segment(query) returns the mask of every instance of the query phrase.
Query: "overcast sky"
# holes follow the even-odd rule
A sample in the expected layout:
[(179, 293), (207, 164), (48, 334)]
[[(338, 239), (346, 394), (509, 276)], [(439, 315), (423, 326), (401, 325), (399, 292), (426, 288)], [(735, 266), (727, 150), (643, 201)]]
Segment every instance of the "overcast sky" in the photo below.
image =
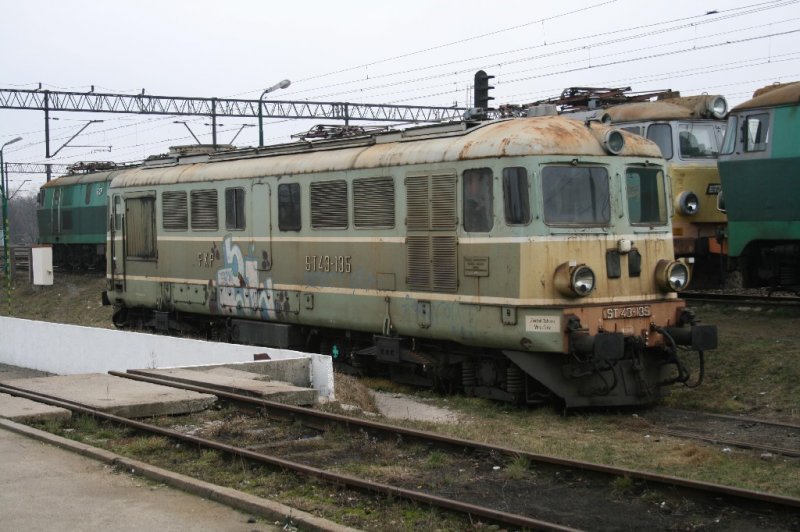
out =
[[(566, 86), (632, 87), (635, 92), (670, 88), (686, 95), (703, 93), (724, 94), (733, 105), (749, 98), (762, 85), (800, 79), (800, 0), (756, 1), (732, 0), (581, 0), (565, 2), (442, 0), (367, 1), (167, 0), (82, 0), (0, 0), (0, 89), (43, 89), (104, 92), (159, 95), (257, 99), (263, 89), (286, 77), (292, 86), (269, 95), (275, 99), (361, 102), (445, 106), (471, 106), (467, 99), (475, 70), (482, 69), (493, 75), (495, 104), (524, 103), (558, 95)], [(183, 124), (174, 124), (175, 117), (105, 114), (51, 113), (51, 152), (59, 147), (89, 120), (105, 120), (89, 127), (68, 146), (49, 162), (64, 164), (85, 160), (135, 161), (167, 150), (170, 145), (195, 143)], [(24, 140), (4, 148), (5, 162), (45, 162), (43, 112), (0, 110), (0, 145), (20, 135)], [(277, 144), (321, 121), (266, 120), (265, 142)], [(44, 180), (44, 175), (10, 174), (10, 190), (35, 192)], [(256, 125), (256, 120), (222, 118), (218, 142), (228, 142), (243, 124)], [(212, 142), (208, 118), (183, 117), (202, 142)], [(241, 146), (258, 144), (257, 127), (247, 127), (235, 141)]]

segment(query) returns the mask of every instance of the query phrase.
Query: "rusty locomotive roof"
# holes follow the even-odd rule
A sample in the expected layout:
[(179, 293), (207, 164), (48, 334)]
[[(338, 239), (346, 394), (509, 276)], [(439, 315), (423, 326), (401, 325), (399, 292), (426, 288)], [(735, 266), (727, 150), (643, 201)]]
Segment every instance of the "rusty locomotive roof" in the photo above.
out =
[(735, 107), (733, 111), (765, 107), (772, 107), (786, 105), (797, 105), (800, 101), (800, 82), (793, 82), (785, 84), (774, 84), (763, 87), (754, 92), (753, 98)]
[(52, 179), (44, 184), (40, 189), (70, 185), (90, 183), (101, 182), (108, 181), (125, 170), (121, 169), (116, 169), (118, 170), (106, 171), (99, 171), (90, 173), (67, 175), (62, 176)]
[[(251, 149), (211, 156), (204, 162), (185, 164), (167, 164), (155, 167), (146, 165), (121, 172), (112, 185), (118, 187), (290, 175), (440, 163), (503, 157), (549, 155), (584, 156), (608, 156), (599, 139), (610, 129), (595, 122), (586, 123), (561, 117), (519, 118), (482, 123), (472, 128), (454, 126), (439, 135), (434, 127), (420, 128), (422, 133), (396, 131), (386, 134), (378, 134), (337, 143), (293, 143), (265, 149)], [(626, 144), (619, 156), (662, 158), (657, 145), (641, 137), (622, 131)]]
[(678, 97), (652, 101), (627, 103), (610, 107), (604, 110), (611, 118), (613, 123), (619, 123), (648, 120), (677, 120), (713, 118), (708, 109), (709, 103), (720, 95), (700, 95), (696, 96)]

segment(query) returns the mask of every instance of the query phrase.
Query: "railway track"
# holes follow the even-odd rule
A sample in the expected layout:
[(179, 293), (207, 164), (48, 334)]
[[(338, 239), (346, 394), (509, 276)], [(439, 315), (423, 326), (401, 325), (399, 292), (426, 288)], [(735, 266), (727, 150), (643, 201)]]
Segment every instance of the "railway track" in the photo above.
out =
[[(466, 441), (437, 434), (271, 402), (226, 391), (178, 383), (139, 375), (110, 372), (117, 376), (213, 394), (242, 408), (258, 410), (269, 418), (294, 421), (321, 430), (343, 427), (364, 437), (415, 445), (424, 449), (445, 449), (457, 457), (464, 457), (483, 468), (513, 460), (523, 460), (537, 481), (514, 484), (509, 478), (503, 479), (501, 489), (508, 493), (519, 490), (521, 497), (509, 497), (511, 508), (497, 509), (497, 504), (485, 505), (479, 492), (455, 493), (461, 490), (470, 492), (471, 487), (451, 482), (422, 491), (404, 486), (403, 481), (381, 482), (346, 475), (284, 458), (292, 449), (283, 447), (280, 457), (183, 434), (172, 430), (92, 412), (99, 417), (172, 438), (179, 439), (330, 482), (376, 493), (443, 508), (514, 528), (561, 530), (570, 529), (618, 529), (624, 527), (686, 528), (689, 524), (725, 522), (734, 507), (737, 524), (743, 518), (754, 528), (773, 528), (777, 530), (790, 530), (800, 525), (800, 500), (723, 486), (536, 454), (475, 442)], [(630, 483), (632, 493), (622, 493), (612, 487)], [(88, 413), (79, 404), (67, 403), (60, 406)], [(604, 513), (599, 527), (595, 515), (599, 508), (612, 509)], [(480, 481), (489, 484), (492, 480), (487, 477)], [(547, 499), (548, 491), (558, 495)], [(605, 522), (614, 517), (622, 521)], [(544, 505), (535, 503), (539, 500), (548, 502)], [(662, 501), (654, 507), (652, 500)]]
[[(681, 292), (680, 297), (689, 301), (694, 302), (731, 305), (754, 305), (778, 307), (796, 307), (800, 308), (800, 296), (796, 295), (775, 295), (758, 291), (758, 293), (737, 293), (713, 291), (687, 291)], [(781, 292), (781, 294), (789, 294), (786, 292)]]
[(647, 431), (676, 437), (703, 441), (714, 444), (758, 451), (790, 457), (800, 457), (800, 424), (760, 419), (750, 417), (716, 414), (661, 408), (640, 417)]

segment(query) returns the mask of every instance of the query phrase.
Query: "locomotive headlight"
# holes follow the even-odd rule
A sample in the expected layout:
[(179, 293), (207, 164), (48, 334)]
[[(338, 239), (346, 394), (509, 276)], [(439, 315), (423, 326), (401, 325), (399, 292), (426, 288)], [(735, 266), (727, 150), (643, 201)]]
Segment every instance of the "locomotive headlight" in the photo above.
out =
[(699, 210), (699, 197), (694, 192), (688, 191), (683, 191), (678, 198), (678, 211), (684, 215), (695, 215)]
[(728, 109), (728, 105), (726, 99), (722, 96), (715, 96), (711, 101), (707, 103), (708, 110), (715, 118), (720, 119), (724, 117), (727, 113)]
[(602, 143), (605, 149), (610, 153), (616, 155), (620, 153), (624, 149), (625, 141), (623, 134), (619, 130), (611, 129), (604, 134)]
[(688, 267), (681, 262), (663, 259), (659, 261), (656, 267), (656, 281), (659, 287), (663, 291), (673, 291), (677, 292), (686, 288), (690, 280), (690, 275)]
[(595, 287), (596, 281), (595, 275), (592, 269), (584, 264), (577, 264), (573, 262), (562, 263), (556, 270), (554, 279), (556, 289), (563, 295), (570, 297), (582, 297), (591, 293)]

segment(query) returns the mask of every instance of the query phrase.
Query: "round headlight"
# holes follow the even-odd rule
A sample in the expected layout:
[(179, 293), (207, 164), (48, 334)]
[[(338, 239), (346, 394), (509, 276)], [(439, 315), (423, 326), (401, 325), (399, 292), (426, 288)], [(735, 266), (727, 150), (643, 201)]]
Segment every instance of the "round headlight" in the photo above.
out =
[(677, 292), (683, 290), (688, 286), (690, 279), (690, 273), (688, 267), (681, 262), (668, 260), (664, 259), (659, 262), (656, 267), (656, 281), (662, 291), (673, 291)]
[(681, 214), (688, 215), (695, 215), (699, 210), (699, 199), (697, 195), (690, 191), (683, 191), (678, 198), (678, 209)]
[(571, 277), (571, 286), (573, 291), (579, 296), (584, 296), (589, 294), (594, 289), (595, 283), (595, 274), (588, 266), (582, 265), (574, 268)]
[(606, 132), (603, 138), (603, 146), (608, 152), (615, 155), (620, 153), (624, 149), (625, 141), (623, 134), (619, 130), (613, 129)]
[(571, 261), (563, 263), (556, 268), (554, 279), (554, 286), (558, 292), (567, 297), (582, 297), (591, 293), (595, 287), (596, 283), (595, 273), (588, 266)]
[(708, 104), (708, 110), (715, 118), (720, 119), (724, 117), (727, 113), (728, 109), (728, 105), (726, 99), (722, 96), (715, 96)]

